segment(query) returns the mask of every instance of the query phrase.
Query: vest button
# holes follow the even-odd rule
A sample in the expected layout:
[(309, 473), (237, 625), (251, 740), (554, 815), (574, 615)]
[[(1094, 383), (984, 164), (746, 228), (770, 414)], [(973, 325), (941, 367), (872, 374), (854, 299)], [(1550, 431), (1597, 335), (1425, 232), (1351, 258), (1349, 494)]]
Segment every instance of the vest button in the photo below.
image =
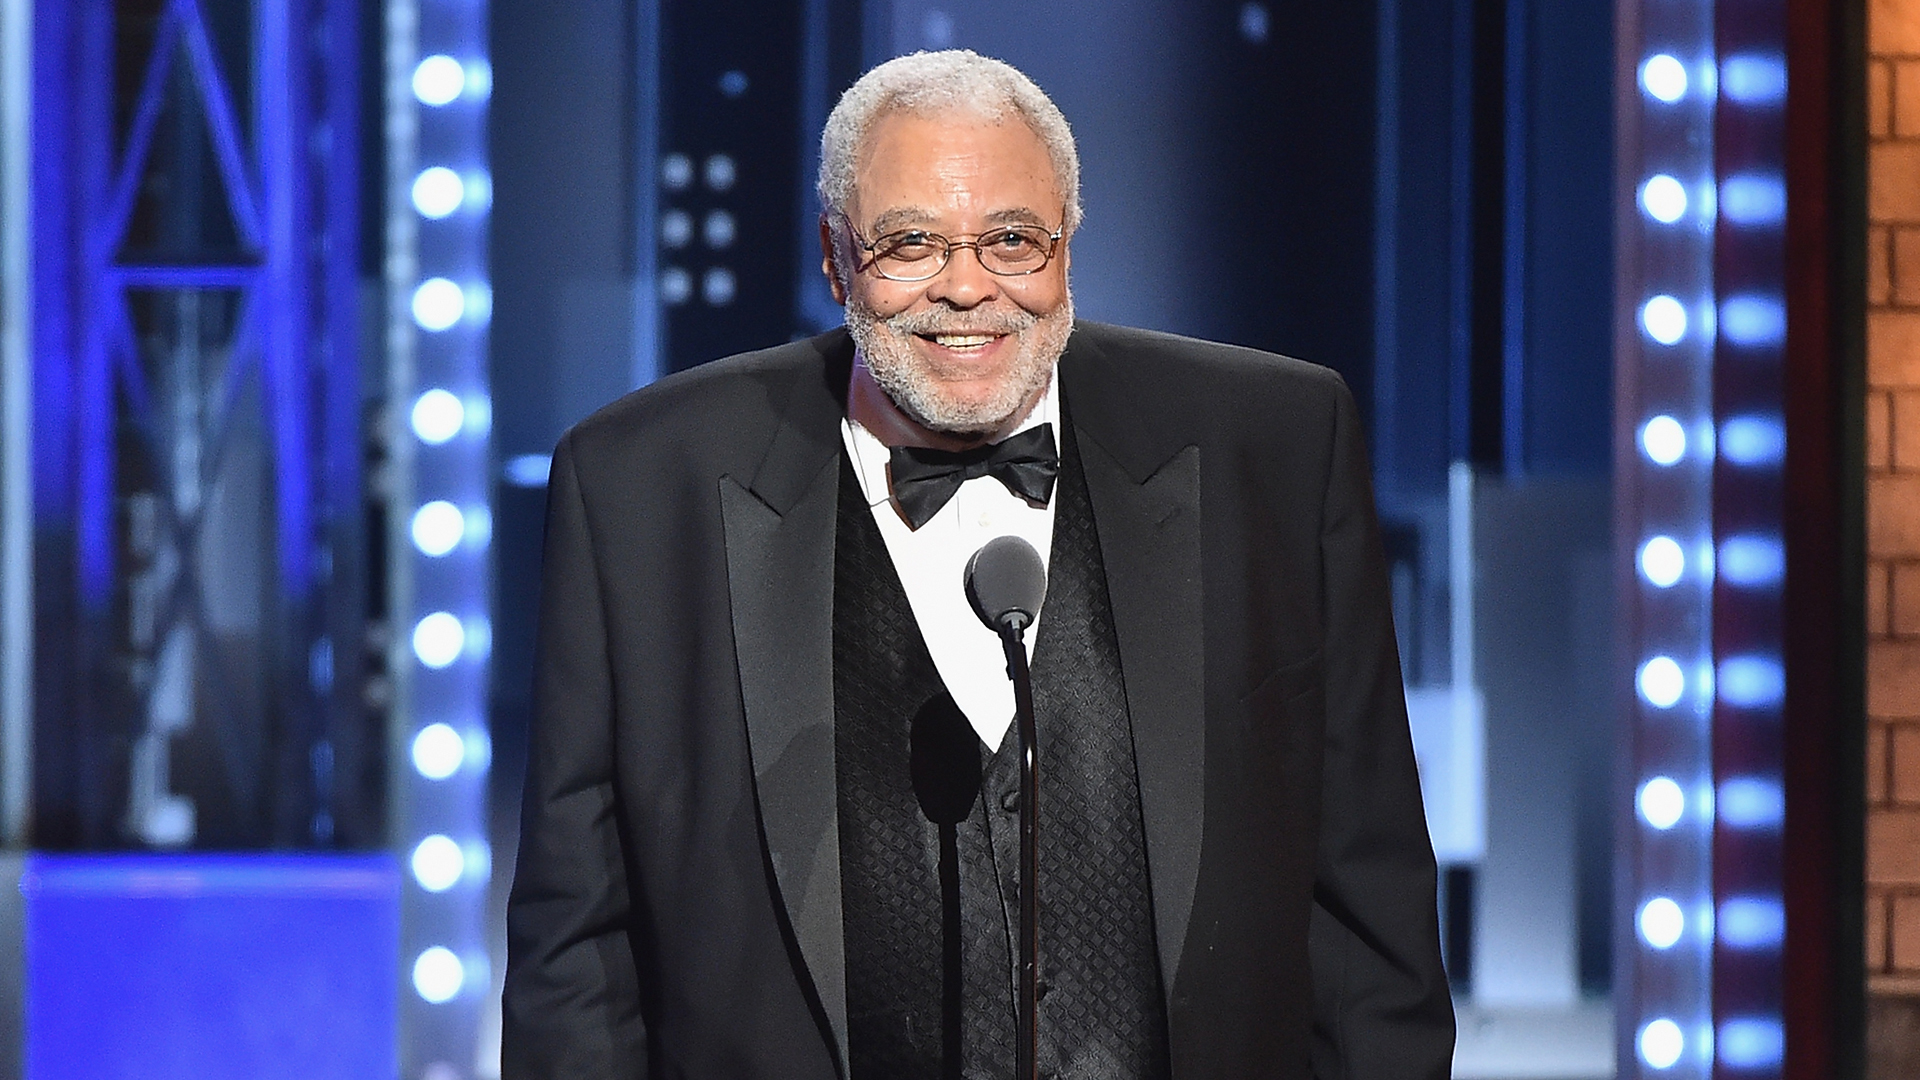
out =
[(1019, 793), (1017, 789), (1003, 793), (999, 801), (1003, 810), (1010, 813), (1017, 812), (1019, 805)]

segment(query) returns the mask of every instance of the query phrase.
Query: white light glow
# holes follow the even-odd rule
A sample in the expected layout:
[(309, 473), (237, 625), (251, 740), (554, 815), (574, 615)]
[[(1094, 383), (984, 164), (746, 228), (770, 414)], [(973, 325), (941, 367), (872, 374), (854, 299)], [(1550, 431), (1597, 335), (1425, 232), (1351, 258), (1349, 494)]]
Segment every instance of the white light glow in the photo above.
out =
[(411, 426), (416, 435), (422, 442), (432, 445), (445, 443), (460, 432), (465, 422), (465, 409), (460, 399), (446, 390), (437, 388), (426, 391), (417, 398), (410, 413)]
[(1784, 1051), (1784, 1030), (1780, 1019), (1769, 1017), (1743, 1017), (1728, 1020), (1719, 1027), (1716, 1039), (1716, 1053), (1720, 1062), (1733, 1069), (1752, 1070), (1776, 1067), (1782, 1062)]
[(449, 778), (459, 770), (466, 755), (464, 740), (454, 728), (444, 723), (434, 723), (422, 728), (416, 735), (411, 744), (411, 758), (417, 772), (426, 779), (441, 780)]
[(1777, 297), (1748, 294), (1729, 298), (1721, 306), (1719, 314), (1720, 331), (1726, 339), (1734, 344), (1751, 347), (1780, 345), (1784, 340), (1786, 329), (1786, 317), (1784, 305)]
[(1639, 1055), (1649, 1067), (1659, 1070), (1670, 1068), (1679, 1061), (1685, 1047), (1684, 1035), (1678, 1025), (1670, 1019), (1661, 1018), (1650, 1022), (1641, 1029), (1637, 1041)]
[(703, 169), (703, 178), (707, 187), (716, 192), (725, 192), (733, 187), (737, 179), (737, 167), (733, 158), (725, 154), (715, 154), (706, 159)]
[(1744, 587), (1763, 587), (1777, 585), (1784, 579), (1784, 550), (1779, 540), (1773, 537), (1749, 534), (1731, 536), (1720, 545), (1718, 559), (1719, 574), (1729, 583)]
[(1778, 827), (1784, 823), (1784, 795), (1781, 785), (1776, 781), (1759, 777), (1740, 777), (1725, 781), (1719, 786), (1716, 801), (1716, 814), (1721, 821), (1732, 827), (1757, 829)]
[(724, 249), (732, 244), (736, 236), (736, 222), (731, 214), (723, 210), (713, 210), (704, 218), (702, 233), (706, 245), (715, 249)]
[(417, 658), (428, 668), (436, 669), (445, 668), (458, 659), (466, 645), (466, 632), (459, 619), (450, 613), (442, 611), (429, 614), (419, 621), (412, 633), (412, 646)]
[(440, 1004), (452, 1000), (459, 992), (465, 980), (464, 966), (457, 955), (445, 947), (433, 946), (422, 952), (415, 960), (412, 970), (413, 985), (422, 999), (433, 1004)]
[(691, 159), (683, 153), (671, 153), (661, 159), (661, 182), (664, 187), (672, 191), (684, 190), (692, 183), (694, 170)]
[(417, 99), (423, 104), (435, 107), (444, 106), (459, 98), (466, 86), (466, 73), (459, 61), (443, 53), (424, 57), (415, 68), (412, 78), (412, 89)]
[(1684, 792), (1676, 782), (1666, 777), (1656, 777), (1643, 784), (1635, 802), (1642, 818), (1653, 828), (1663, 831), (1673, 828), (1684, 815), (1686, 804)]
[(1783, 902), (1777, 897), (1748, 896), (1730, 898), (1721, 903), (1716, 923), (1716, 933), (1722, 944), (1741, 949), (1764, 949), (1778, 947), (1784, 940), (1785, 918)]
[(508, 458), (503, 465), (503, 477), (508, 484), (522, 488), (541, 488), (547, 485), (551, 469), (551, 456), (546, 454), (522, 454)]
[(1678, 942), (1685, 929), (1685, 917), (1680, 907), (1673, 899), (1658, 896), (1643, 905), (1638, 916), (1637, 923), (1641, 937), (1650, 946), (1659, 950), (1669, 949)]
[(1654, 464), (1670, 466), (1680, 461), (1686, 452), (1687, 438), (1685, 429), (1673, 416), (1658, 415), (1648, 420), (1641, 430), (1640, 440), (1643, 451)]
[(459, 285), (447, 278), (435, 277), (424, 281), (415, 289), (411, 302), (412, 315), (417, 325), (430, 332), (439, 332), (449, 329), (460, 321), (466, 310), (466, 295)]
[(1645, 542), (1639, 554), (1639, 566), (1644, 577), (1652, 584), (1660, 588), (1669, 588), (1679, 581), (1684, 572), (1685, 564), (1685, 554), (1677, 541), (1668, 536), (1656, 536)]
[(416, 511), (411, 523), (411, 536), (418, 550), (431, 557), (441, 557), (453, 551), (460, 543), (466, 531), (465, 517), (458, 507), (447, 501), (437, 500), (425, 504)]
[(1734, 464), (1749, 467), (1777, 465), (1783, 460), (1786, 441), (1784, 426), (1779, 418), (1765, 415), (1744, 415), (1728, 419), (1721, 427), (1718, 440), (1721, 455)]
[(737, 290), (737, 284), (734, 274), (724, 267), (715, 267), (708, 270), (703, 277), (702, 286), (703, 298), (707, 304), (714, 306), (723, 306), (729, 304), (735, 297)]
[(1785, 99), (1788, 81), (1787, 67), (1782, 56), (1748, 53), (1728, 57), (1721, 66), (1720, 89), (1723, 96), (1738, 103), (1751, 106), (1777, 104)]
[(424, 217), (431, 219), (443, 219), (459, 209), (466, 195), (466, 184), (456, 172), (443, 166), (435, 166), (423, 170), (416, 178), (411, 187), (411, 198), (416, 210)]
[(1719, 199), (1721, 213), (1729, 222), (1744, 226), (1773, 225), (1785, 220), (1786, 196), (1783, 180), (1777, 175), (1753, 174), (1736, 174), (1721, 182)]
[(1638, 692), (1649, 704), (1662, 709), (1670, 708), (1679, 702), (1685, 690), (1685, 678), (1678, 663), (1670, 657), (1658, 656), (1649, 660), (1640, 668), (1637, 679)]
[(1785, 675), (1783, 666), (1777, 658), (1758, 655), (1743, 655), (1728, 658), (1720, 663), (1716, 679), (1717, 693), (1722, 701), (1744, 708), (1771, 708), (1779, 705), (1784, 697)]
[(1688, 319), (1686, 309), (1676, 298), (1666, 295), (1657, 295), (1648, 300), (1641, 309), (1640, 320), (1643, 329), (1650, 338), (1663, 345), (1674, 345), (1683, 339), (1687, 333)]
[(665, 246), (676, 249), (685, 247), (691, 240), (693, 233), (693, 222), (690, 214), (682, 210), (669, 210), (662, 215), (660, 221), (661, 240)]
[(1647, 180), (1640, 190), (1640, 200), (1643, 210), (1656, 221), (1667, 224), (1679, 221), (1686, 213), (1688, 202), (1686, 190), (1680, 182), (1670, 175), (1658, 174)]
[(437, 834), (424, 838), (413, 851), (410, 860), (410, 868), (418, 884), (428, 892), (443, 892), (459, 881), (465, 869), (463, 853), (459, 845), (448, 836)]
[(1662, 102), (1671, 104), (1680, 101), (1687, 93), (1688, 79), (1686, 68), (1679, 60), (1669, 54), (1655, 54), (1647, 59), (1640, 67), (1640, 84), (1649, 95)]
[(658, 281), (658, 286), (662, 302), (672, 307), (684, 303), (692, 296), (693, 287), (691, 275), (684, 269), (679, 267), (668, 267), (661, 272)]

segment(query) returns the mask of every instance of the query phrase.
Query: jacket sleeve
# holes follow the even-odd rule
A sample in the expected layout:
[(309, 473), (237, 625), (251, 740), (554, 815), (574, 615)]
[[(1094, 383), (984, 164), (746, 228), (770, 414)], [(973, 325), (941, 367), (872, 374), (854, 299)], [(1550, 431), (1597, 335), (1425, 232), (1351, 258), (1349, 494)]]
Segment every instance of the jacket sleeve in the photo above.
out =
[(613, 774), (612, 691), (602, 599), (570, 435), (555, 450), (549, 484), (534, 701), (518, 856), (507, 912), (507, 965), (503, 993), (502, 1080), (638, 1080), (646, 1075), (646, 1043), (635, 960), (627, 928), (632, 901), (624, 866)]
[(1435, 861), (1426, 827), (1405, 707), (1384, 562), (1362, 434), (1351, 394), (1339, 383), (1333, 430), (1332, 464), (1324, 498), (1322, 552), (1327, 701), (1321, 829), (1309, 942), (1314, 988), (1313, 1068), (1320, 1080), (1445, 1080), (1451, 1070), (1455, 1020), (1439, 952)]

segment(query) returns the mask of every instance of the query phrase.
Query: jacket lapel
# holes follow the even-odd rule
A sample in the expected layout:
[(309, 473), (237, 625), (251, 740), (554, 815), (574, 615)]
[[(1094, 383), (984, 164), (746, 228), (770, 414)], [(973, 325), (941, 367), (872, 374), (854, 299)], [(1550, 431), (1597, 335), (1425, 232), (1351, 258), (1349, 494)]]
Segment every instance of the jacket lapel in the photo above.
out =
[(1170, 436), (1134, 403), (1141, 399), (1126, 385), (1124, 368), (1077, 333), (1060, 364), (1063, 398), (1081, 450), (1107, 580), (1133, 734), (1164, 989), (1171, 999), (1192, 910), (1202, 837), (1205, 726), (1199, 446)]
[(795, 380), (768, 450), (751, 478), (721, 477), (719, 482), (736, 653), (760, 818), (780, 898), (844, 1070), (847, 1054), (844, 951), (833, 742), (832, 641), (833, 552), (840, 444), (838, 429), (851, 349), (843, 335), (820, 339), (827, 362), (807, 365)]

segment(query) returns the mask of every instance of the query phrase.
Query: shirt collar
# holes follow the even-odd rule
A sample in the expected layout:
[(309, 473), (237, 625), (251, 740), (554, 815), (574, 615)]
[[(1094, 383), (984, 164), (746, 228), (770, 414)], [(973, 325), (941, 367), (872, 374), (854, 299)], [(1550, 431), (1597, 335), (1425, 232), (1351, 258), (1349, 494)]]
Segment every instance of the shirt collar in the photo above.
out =
[[(891, 494), (887, 471), (892, 451), (861, 424), (849, 417), (842, 417), (843, 438), (864, 496), (870, 507), (889, 501)], [(1052, 424), (1059, 440), (1059, 383), (1056, 366), (1050, 374), (1048, 386), (1042, 397), (1015, 428), (1008, 432), (1009, 436), (1043, 424)], [(856, 365), (864, 363), (864, 359), (856, 356)]]

